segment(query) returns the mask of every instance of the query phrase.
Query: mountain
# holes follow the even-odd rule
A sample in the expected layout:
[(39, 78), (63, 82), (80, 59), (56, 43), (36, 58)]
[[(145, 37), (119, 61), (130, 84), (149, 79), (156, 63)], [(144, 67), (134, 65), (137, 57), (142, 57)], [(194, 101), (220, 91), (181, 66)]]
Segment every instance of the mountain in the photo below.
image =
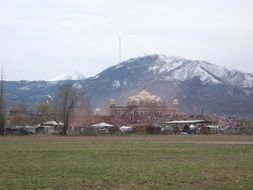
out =
[(246, 88), (253, 88), (253, 75), (244, 73), (236, 70), (231, 70), (208, 63), (209, 62), (194, 60), (189, 60), (177, 57), (170, 57), (162, 55), (152, 55), (133, 59), (131, 59), (113, 67), (102, 73), (105, 73), (109, 71), (122, 72), (123, 69), (125, 73), (131, 70), (132, 73), (137, 72), (142, 72), (142, 73), (154, 76), (155, 80), (165, 81), (172, 82), (183, 82), (191, 80), (194, 78), (199, 78), (203, 85), (223, 84)]
[(204, 61), (192, 60), (183, 59), (183, 58), (160, 55), (150, 55), (131, 59), (109, 68), (100, 73), (96, 76), (85, 81), (85, 87), (92, 96), (94, 106), (105, 108), (110, 98), (114, 98), (120, 104), (125, 104), (128, 96), (136, 95), (141, 89), (145, 88), (152, 93), (160, 96), (170, 105), (175, 97), (180, 100), (182, 112), (200, 114), (203, 108), (205, 112), (210, 113), (225, 114), (246, 117), (253, 117), (253, 75), (241, 72), (236, 70), (232, 70), (208, 63)]
[(92, 98), (91, 101), (93, 108), (99, 107), (106, 111), (110, 99), (114, 98), (119, 105), (125, 105), (128, 96), (132, 96), (136, 94), (144, 88), (152, 93), (160, 96), (169, 106), (176, 97), (179, 101), (182, 112), (187, 113), (200, 114), (203, 108), (205, 113), (213, 113), (231, 115), (249, 118), (253, 119), (253, 75), (246, 73), (221, 67), (204, 61), (194, 60), (188, 60), (183, 58), (160, 55), (148, 55), (146, 56), (131, 59), (109, 68), (103, 71), (97, 75), (83, 80), (73, 80), (68, 77), (66, 81), (62, 80), (44, 81), (22, 81), (16, 82), (10, 81), (6, 83), (7, 97), (9, 101), (9, 105), (20, 103), (26, 104), (34, 108), (38, 102), (45, 100), (48, 95), (55, 96), (56, 89), (62, 84), (67, 82), (79, 86), (83, 86)]
[(7, 108), (11, 109), (19, 105), (26, 106), (28, 110), (32, 109), (36, 109), (37, 105), (42, 102), (47, 102), (45, 101), (52, 99), (56, 99), (54, 98), (56, 95), (57, 91), (60, 86), (66, 83), (70, 83), (78, 87), (81, 86), (85, 86), (83, 85), (82, 84), (82, 80), (80, 81), (69, 80), (61, 81), (27, 81), (23, 80), (21, 81), (5, 81)]

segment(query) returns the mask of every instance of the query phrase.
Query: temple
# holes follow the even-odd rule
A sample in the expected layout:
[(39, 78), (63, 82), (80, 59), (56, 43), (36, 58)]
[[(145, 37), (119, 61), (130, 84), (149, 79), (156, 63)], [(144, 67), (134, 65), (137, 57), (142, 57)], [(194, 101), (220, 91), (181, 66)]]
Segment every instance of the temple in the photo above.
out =
[(110, 115), (121, 115), (125, 114), (130, 115), (139, 115), (148, 116), (153, 115), (157, 116), (172, 115), (176, 115), (180, 114), (179, 107), (179, 103), (177, 99), (174, 100), (171, 108), (168, 108), (162, 100), (161, 98), (155, 95), (151, 95), (148, 91), (144, 90), (142, 90), (139, 94), (134, 96), (128, 97), (128, 101), (126, 106), (118, 106), (116, 105), (116, 101), (113, 99), (110, 100)]

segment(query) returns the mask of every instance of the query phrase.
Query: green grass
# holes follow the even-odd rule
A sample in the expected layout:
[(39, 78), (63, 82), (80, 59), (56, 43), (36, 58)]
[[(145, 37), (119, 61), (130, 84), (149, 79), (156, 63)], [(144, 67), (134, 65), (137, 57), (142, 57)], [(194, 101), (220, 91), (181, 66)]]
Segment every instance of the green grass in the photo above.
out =
[(190, 144), (154, 142), (143, 141), (122, 143), (118, 141), (113, 142), (113, 137), (107, 137), (111, 140), (108, 142), (101, 141), (98, 136), (98, 142), (94, 138), (92, 142), (85, 141), (83, 142), (66, 141), (48, 142), (31, 140), (19, 142), (5, 142), (0, 143), (0, 189), (93, 189), (190, 189), (226, 189), (230, 190), (237, 189), (253, 189), (253, 145), (204, 144)]

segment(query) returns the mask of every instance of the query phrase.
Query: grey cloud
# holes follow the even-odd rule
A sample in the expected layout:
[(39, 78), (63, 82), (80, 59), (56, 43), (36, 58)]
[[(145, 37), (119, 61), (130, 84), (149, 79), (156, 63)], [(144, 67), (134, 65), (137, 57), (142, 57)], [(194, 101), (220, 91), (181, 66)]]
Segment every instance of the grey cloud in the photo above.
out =
[(87, 75), (94, 75), (107, 67), (116, 64), (118, 59), (118, 37), (122, 35), (122, 58), (126, 59), (146, 53), (159, 53), (180, 56), (192, 59), (201, 59), (221, 65), (233, 67), (248, 72), (253, 72), (253, 59), (251, 51), (253, 47), (253, 27), (251, 19), (253, 15), (253, 1), (247, 0), (140, 0), (110, 0), (106, 1), (100, 0), (21, 0), (0, 0), (0, 62), (4, 65), (7, 79), (47, 79), (59, 74), (68, 72), (81, 71)]

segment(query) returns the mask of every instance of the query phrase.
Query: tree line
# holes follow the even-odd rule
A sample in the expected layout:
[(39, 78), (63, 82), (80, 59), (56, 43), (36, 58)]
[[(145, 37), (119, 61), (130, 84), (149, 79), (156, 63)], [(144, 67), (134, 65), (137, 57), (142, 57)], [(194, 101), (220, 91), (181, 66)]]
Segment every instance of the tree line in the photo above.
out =
[[(61, 134), (63, 135), (67, 135), (67, 133), (70, 127), (70, 122), (71, 120), (74, 116), (75, 111), (79, 108), (85, 109), (87, 110), (90, 108), (89, 103), (90, 98), (89, 98), (84, 89), (79, 87), (72, 84), (65, 84), (61, 86), (60, 86), (53, 101), (49, 103), (50, 102), (44, 102), (39, 104), (38, 106), (38, 110), (42, 113), (49, 113), (53, 114), (56, 120), (62, 122), (63, 126)], [(2, 78), (0, 85), (0, 135), (4, 135), (5, 133), (6, 116), (5, 105), (6, 100), (5, 99), (4, 85), (4, 81)]]

